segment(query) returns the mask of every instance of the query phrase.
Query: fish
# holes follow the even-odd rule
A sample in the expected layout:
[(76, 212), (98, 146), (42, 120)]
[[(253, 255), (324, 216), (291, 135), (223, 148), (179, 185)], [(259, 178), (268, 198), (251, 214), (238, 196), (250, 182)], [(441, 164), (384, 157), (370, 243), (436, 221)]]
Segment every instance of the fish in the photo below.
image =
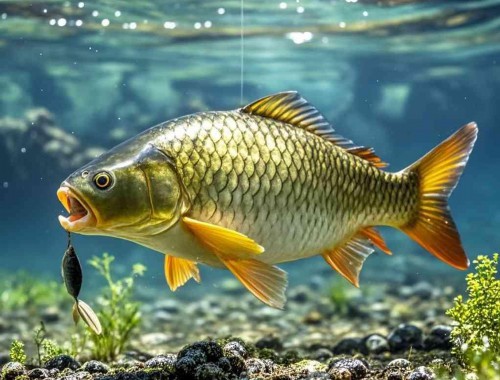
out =
[(271, 307), (282, 309), (286, 301), (287, 274), (275, 264), (318, 256), (355, 286), (359, 286), (359, 275), (364, 262), (376, 248), (388, 254), (392, 254), (376, 226), (389, 226), (400, 230), (436, 257), (455, 268), (463, 270), (470, 265), (448, 205), (448, 199), (459, 180), (475, 143), (478, 131), (476, 123), (470, 122), (410, 166), (397, 172), (386, 171), (387, 164), (371, 148), (358, 145), (338, 134), (324, 115), (297, 92), (290, 91), (270, 95), (236, 110), (202, 112), (173, 119), (157, 125), (118, 145), (68, 176), (61, 184), (56, 194), (71, 216), (58, 216), (61, 226), (68, 231), (90, 235), (103, 235), (128, 240), (164, 254), (164, 273), (169, 286), (173, 291), (191, 279), (200, 282), (198, 263), (229, 270), (254, 296)]
[(95, 334), (100, 335), (102, 332), (102, 326), (97, 316), (90, 306), (78, 298), (83, 281), (83, 272), (77, 255), (70, 239), (70, 233), (68, 233), (68, 245), (63, 257), (61, 267), (62, 276), (68, 293), (75, 301), (72, 310), (72, 316), (75, 324), (78, 324), (80, 317)]

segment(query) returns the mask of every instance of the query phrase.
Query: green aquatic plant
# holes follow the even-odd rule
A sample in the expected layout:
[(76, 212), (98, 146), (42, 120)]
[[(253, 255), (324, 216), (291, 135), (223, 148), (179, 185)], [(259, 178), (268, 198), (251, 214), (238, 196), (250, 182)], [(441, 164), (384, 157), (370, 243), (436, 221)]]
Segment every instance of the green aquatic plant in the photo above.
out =
[(452, 351), (462, 364), (478, 373), (488, 373), (490, 366), (492, 371), (500, 372), (500, 279), (497, 278), (499, 256), (497, 252), (491, 259), (487, 256), (479, 256), (474, 260), (475, 272), (468, 274), (466, 278), (468, 299), (464, 301), (463, 297), (460, 295), (455, 298), (453, 307), (447, 311), (447, 315), (454, 319), (456, 325), (452, 331), (451, 336), (454, 346)]
[(141, 318), (139, 303), (133, 300), (133, 289), (135, 277), (143, 275), (147, 268), (141, 264), (137, 264), (133, 265), (131, 273), (127, 276), (116, 281), (112, 275), (111, 265), (114, 260), (114, 257), (105, 253), (102, 257), (94, 257), (89, 262), (104, 278), (107, 285), (99, 299), (100, 307), (98, 315), (101, 322), (103, 331), (101, 335), (90, 334), (90, 339), (92, 343), (91, 355), (97, 360), (112, 361), (121, 353), (128, 342), (134, 329), (140, 324)]
[(15, 339), (11, 344), (10, 350), (9, 352), (10, 360), (13, 362), (18, 362), (22, 364), (26, 364), (27, 356), (24, 349), (24, 344), (22, 341)]
[(350, 307), (350, 298), (349, 289), (350, 285), (346, 281), (340, 280), (335, 280), (329, 289), (328, 296), (336, 311), (340, 315), (345, 315), (349, 313)]
[(0, 300), (3, 310), (10, 311), (24, 309), (32, 310), (51, 305), (61, 305), (64, 301), (64, 291), (57, 281), (45, 279), (41, 279), (33, 276), (26, 272), (21, 272), (10, 274), (5, 273), (0, 276)]

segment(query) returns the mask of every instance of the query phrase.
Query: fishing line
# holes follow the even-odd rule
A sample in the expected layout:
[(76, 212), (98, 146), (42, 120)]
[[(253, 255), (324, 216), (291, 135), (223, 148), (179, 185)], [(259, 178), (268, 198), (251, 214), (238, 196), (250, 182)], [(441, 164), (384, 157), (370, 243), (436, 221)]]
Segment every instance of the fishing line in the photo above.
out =
[(240, 104), (243, 105), (244, 80), (244, 0), (240, 0)]

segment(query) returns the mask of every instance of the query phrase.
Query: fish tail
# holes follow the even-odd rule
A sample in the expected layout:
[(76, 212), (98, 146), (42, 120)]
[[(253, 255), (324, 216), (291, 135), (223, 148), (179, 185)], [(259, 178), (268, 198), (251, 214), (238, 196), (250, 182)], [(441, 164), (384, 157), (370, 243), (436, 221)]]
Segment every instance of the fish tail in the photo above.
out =
[(418, 211), (411, 221), (399, 228), (436, 257), (455, 268), (463, 270), (468, 268), (469, 261), (463, 249), (459, 234), (451, 215), (448, 203), (448, 198), (457, 184), (466, 164), (476, 139), (478, 131), (476, 123), (472, 122), (463, 127), (412, 165), (406, 169), (406, 172), (413, 172), (418, 176), (419, 190)]

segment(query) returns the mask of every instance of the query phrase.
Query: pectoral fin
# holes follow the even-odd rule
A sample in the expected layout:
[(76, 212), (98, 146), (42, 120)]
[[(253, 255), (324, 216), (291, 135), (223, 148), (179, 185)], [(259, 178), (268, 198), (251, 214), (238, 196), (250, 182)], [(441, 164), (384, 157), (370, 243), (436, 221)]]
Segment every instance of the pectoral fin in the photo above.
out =
[(197, 283), (201, 282), (199, 271), (197, 266), (194, 262), (184, 259), (175, 257), (170, 255), (165, 256), (164, 268), (165, 276), (168, 284), (171, 290), (174, 291), (179, 287), (185, 284), (190, 278), (194, 278)]
[(235, 276), (253, 295), (266, 304), (274, 308), (283, 309), (284, 305), (286, 301), (285, 292), (287, 284), (287, 277), (286, 272), (278, 268), (261, 262), (257, 260), (222, 260), (226, 266)]
[(208, 248), (215, 253), (221, 258), (230, 259), (250, 259), (263, 252), (264, 248), (247, 236), (236, 231), (212, 224), (199, 221), (187, 217), (183, 217), (183, 221), (188, 229)]
[(366, 258), (374, 251), (369, 240), (368, 241), (363, 233), (359, 233), (342, 245), (324, 253), (323, 252), (323, 257), (330, 266), (337, 271), (355, 286), (359, 288), (359, 274)]

